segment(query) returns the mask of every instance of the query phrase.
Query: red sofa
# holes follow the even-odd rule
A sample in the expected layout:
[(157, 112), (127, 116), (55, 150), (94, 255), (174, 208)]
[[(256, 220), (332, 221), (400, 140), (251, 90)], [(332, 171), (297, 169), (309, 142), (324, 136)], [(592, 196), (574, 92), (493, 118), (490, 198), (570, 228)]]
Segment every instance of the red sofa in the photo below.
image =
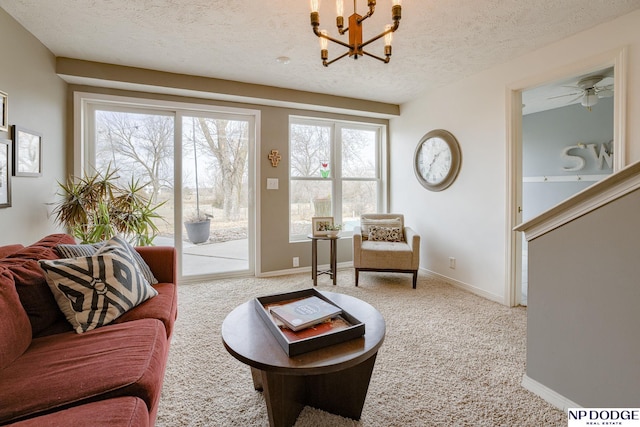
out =
[(14, 245), (0, 247), (0, 425), (25, 426), (152, 426), (155, 422), (171, 337), (177, 313), (176, 250), (171, 247), (142, 247), (136, 248), (160, 283), (153, 285), (158, 295), (131, 309), (112, 323), (81, 334), (75, 332), (58, 307), (38, 263), (39, 259), (59, 259), (55, 246), (59, 244), (75, 244), (74, 238), (65, 234), (52, 234), (29, 246)]

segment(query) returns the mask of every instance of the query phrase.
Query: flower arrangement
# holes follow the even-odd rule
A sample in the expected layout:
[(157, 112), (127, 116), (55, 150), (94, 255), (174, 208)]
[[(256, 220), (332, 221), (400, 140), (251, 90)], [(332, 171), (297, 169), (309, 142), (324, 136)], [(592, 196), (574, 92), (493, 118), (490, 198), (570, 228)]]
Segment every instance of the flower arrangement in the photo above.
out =
[(339, 224), (328, 224), (325, 228), (327, 235), (327, 236), (332, 237), (337, 236), (342, 228), (343, 227)]

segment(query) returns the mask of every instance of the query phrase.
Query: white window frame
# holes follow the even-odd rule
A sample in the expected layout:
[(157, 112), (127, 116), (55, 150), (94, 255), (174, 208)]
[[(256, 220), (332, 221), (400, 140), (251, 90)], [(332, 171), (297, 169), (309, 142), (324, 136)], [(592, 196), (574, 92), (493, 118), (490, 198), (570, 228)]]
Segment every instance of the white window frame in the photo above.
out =
[[(249, 271), (241, 274), (254, 274), (261, 269), (260, 258), (260, 193), (254, 190), (258, 188), (256, 180), (260, 175), (260, 162), (256, 161), (256, 151), (260, 144), (261, 112), (258, 110), (152, 99), (84, 92), (74, 92), (74, 141), (73, 174), (81, 177), (85, 171), (90, 171), (95, 150), (93, 146), (95, 123), (87, 123), (93, 120), (96, 107), (116, 108), (125, 112), (128, 108), (132, 111), (155, 114), (175, 115), (174, 132), (174, 152), (181, 153), (182, 117), (195, 115), (202, 116), (220, 114), (245, 120), (249, 120), (254, 132), (249, 149), (249, 194), (253, 195), (249, 200)], [(174, 161), (174, 197), (178, 200), (182, 200), (182, 161)], [(180, 282), (189, 282), (209, 278), (210, 276), (182, 276), (181, 256), (179, 256), (178, 275)], [(182, 231), (178, 226), (175, 237), (175, 247), (178, 253), (182, 255)], [(183, 222), (182, 209), (176, 209), (174, 216), (175, 225)]]
[[(385, 212), (388, 204), (387, 169), (388, 162), (387, 155), (387, 126), (382, 124), (354, 121), (330, 119), (290, 115), (289, 120), (289, 135), (291, 135), (290, 129), (293, 124), (327, 127), (331, 127), (330, 157), (331, 171), (330, 178), (320, 179), (316, 177), (295, 177), (291, 175), (291, 169), (289, 165), (289, 184), (293, 181), (331, 181), (332, 191), (332, 215), (336, 223), (342, 223), (342, 183), (346, 181), (363, 181), (376, 183), (377, 199), (377, 212)], [(376, 131), (375, 178), (342, 177), (342, 132), (343, 128)], [(291, 194), (289, 193), (289, 242), (298, 242), (308, 240), (306, 234), (291, 235)], [(291, 146), (291, 136), (289, 136), (289, 164), (291, 164), (292, 151)], [(343, 232), (342, 237), (351, 237), (353, 232)]]

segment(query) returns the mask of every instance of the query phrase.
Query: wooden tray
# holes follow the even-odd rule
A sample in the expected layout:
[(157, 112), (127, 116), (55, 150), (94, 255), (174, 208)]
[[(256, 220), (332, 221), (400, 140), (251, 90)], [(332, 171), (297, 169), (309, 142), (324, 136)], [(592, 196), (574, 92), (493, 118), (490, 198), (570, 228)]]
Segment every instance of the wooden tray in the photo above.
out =
[(265, 296), (255, 298), (255, 307), (268, 328), (286, 353), (290, 357), (360, 337), (365, 334), (365, 324), (360, 321), (343, 309), (342, 314), (337, 318), (306, 329), (295, 332), (280, 326), (282, 323), (275, 319), (268, 310), (269, 306), (286, 303), (298, 299), (315, 296), (337, 306), (337, 304), (314, 288)]

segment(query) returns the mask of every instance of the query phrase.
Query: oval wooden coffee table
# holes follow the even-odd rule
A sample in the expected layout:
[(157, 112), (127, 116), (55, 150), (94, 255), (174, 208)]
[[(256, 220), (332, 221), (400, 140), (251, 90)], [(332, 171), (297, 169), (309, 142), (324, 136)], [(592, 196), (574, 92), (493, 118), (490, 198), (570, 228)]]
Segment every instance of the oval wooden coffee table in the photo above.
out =
[(342, 416), (359, 420), (361, 415), (377, 353), (384, 340), (386, 326), (382, 315), (368, 303), (347, 295), (323, 291), (324, 295), (365, 324), (365, 336), (289, 358), (256, 311), (253, 299), (237, 307), (226, 317), (222, 325), (222, 337), (224, 345), (228, 352), (240, 361), (250, 366), (255, 389), (263, 391), (267, 407), (270, 427), (293, 426), (304, 406), (309, 406)]

